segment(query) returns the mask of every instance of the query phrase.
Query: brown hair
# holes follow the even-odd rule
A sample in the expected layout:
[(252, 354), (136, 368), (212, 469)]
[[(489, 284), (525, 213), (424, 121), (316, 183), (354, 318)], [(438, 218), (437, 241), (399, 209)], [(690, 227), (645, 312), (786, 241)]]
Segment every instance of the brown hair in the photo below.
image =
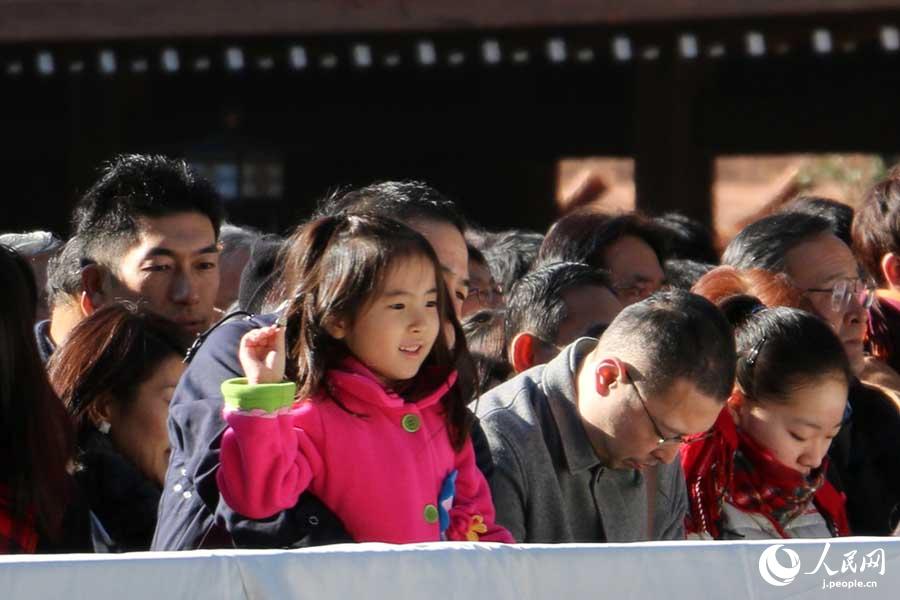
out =
[(15, 519), (26, 519), (32, 510), (39, 531), (55, 541), (60, 537), (63, 516), (70, 496), (71, 482), (66, 468), (74, 453), (73, 435), (65, 410), (50, 385), (38, 352), (32, 327), (35, 317), (36, 289), (29, 266), (19, 255), (0, 244), (0, 286), (4, 292), (0, 296), (0, 481), (10, 488), (12, 513)]
[(691, 291), (704, 297), (717, 305), (721, 305), (727, 298), (740, 295), (754, 296), (767, 307), (782, 306), (802, 309), (814, 313), (813, 307), (800, 290), (791, 284), (787, 275), (759, 269), (740, 270), (729, 266), (720, 266), (703, 275), (693, 287)]
[(900, 252), (900, 182), (900, 176), (892, 176), (875, 184), (866, 195), (855, 216), (852, 229), (853, 246), (858, 259), (869, 274), (876, 279), (879, 285), (883, 287), (887, 285), (881, 269), (881, 259), (886, 254)]
[[(455, 348), (451, 351), (441, 326), (434, 346), (422, 366), (435, 367), (447, 373), (456, 368), (458, 381), (442, 400), (451, 442), (457, 450), (463, 446), (471, 426), (471, 416), (465, 406), (472, 396), (474, 373), (462, 330), (454, 314), (438, 260), (430, 244), (424, 237), (399, 221), (376, 216), (338, 215), (318, 219), (300, 227), (286, 244), (278, 270), (283, 276), (273, 289), (270, 301), (286, 303), (288, 357), (287, 374), (298, 383), (300, 398), (308, 398), (321, 390), (326, 371), (350, 353), (344, 342), (331, 336), (325, 327), (342, 319), (351, 323), (368, 302), (377, 295), (390, 268), (399, 259), (415, 256), (423, 257), (433, 265), (438, 293), (438, 310), (440, 323), (451, 323), (456, 335)], [(429, 383), (418, 376), (411, 382), (410, 393), (414, 396), (427, 390), (421, 388)]]
[(51, 382), (73, 419), (78, 433), (82, 434), (94, 426), (89, 415), (91, 409), (98, 401), (107, 400), (125, 406), (135, 399), (137, 388), (151, 377), (164, 359), (174, 356), (183, 356), (191, 340), (176, 323), (153, 313), (140, 310), (134, 303), (118, 302), (104, 306), (78, 324), (71, 332), (62, 346), (56, 350), (48, 366)]

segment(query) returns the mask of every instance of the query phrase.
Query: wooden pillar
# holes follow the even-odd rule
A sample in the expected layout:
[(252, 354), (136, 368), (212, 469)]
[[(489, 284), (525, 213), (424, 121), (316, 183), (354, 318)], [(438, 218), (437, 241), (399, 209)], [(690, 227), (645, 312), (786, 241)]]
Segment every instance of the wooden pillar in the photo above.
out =
[(708, 226), (712, 226), (712, 198), (713, 156), (703, 137), (702, 119), (705, 103), (702, 87), (702, 65), (673, 57), (669, 60), (642, 62), (636, 66), (635, 147), (635, 169), (636, 203), (638, 209), (650, 214), (677, 211), (700, 221)]

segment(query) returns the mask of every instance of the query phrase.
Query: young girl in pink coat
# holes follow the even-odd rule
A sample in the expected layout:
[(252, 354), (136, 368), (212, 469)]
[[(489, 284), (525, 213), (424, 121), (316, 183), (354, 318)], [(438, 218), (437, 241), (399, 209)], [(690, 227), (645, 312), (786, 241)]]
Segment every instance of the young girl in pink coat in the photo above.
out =
[[(496, 523), (489, 487), (476, 465), (469, 430), (472, 418), (465, 405), (471, 393), (456, 367), (465, 363), (467, 355), (433, 249), (422, 236), (400, 223), (381, 218), (337, 216), (320, 219), (303, 228), (291, 247), (305, 250), (286, 257), (283, 268), (296, 279), (285, 283), (293, 299), (276, 325), (251, 331), (241, 340), (239, 358), (247, 378), (226, 381), (222, 386), (228, 426), (222, 439), (218, 483), (223, 498), (235, 512), (260, 520), (293, 506), (307, 488), (337, 514), (354, 540), (405, 543), (446, 539), (514, 542), (510, 534)], [(459, 342), (451, 353), (446, 340), (451, 331)]]

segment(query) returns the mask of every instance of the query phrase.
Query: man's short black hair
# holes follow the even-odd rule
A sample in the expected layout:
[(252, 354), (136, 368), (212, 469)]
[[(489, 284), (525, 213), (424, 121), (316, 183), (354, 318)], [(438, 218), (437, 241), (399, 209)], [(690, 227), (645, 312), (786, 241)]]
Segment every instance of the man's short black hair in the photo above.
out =
[(607, 287), (613, 293), (610, 279), (607, 273), (581, 263), (561, 262), (547, 265), (527, 274), (514, 286), (507, 298), (505, 328), (505, 341), (507, 348), (517, 334), (527, 332), (548, 343), (554, 344), (559, 332), (560, 325), (567, 315), (565, 303), (562, 296), (566, 291), (578, 287), (590, 286)]
[(185, 212), (197, 212), (209, 218), (217, 240), (223, 216), (223, 208), (220, 198), (211, 184), (192, 170), (185, 161), (157, 155), (119, 155), (103, 167), (100, 177), (82, 197), (75, 209), (73, 217), (73, 232), (82, 239), (87, 256), (108, 262), (116, 259), (123, 250), (136, 242), (139, 234), (137, 221), (142, 217), (157, 218)]
[(814, 196), (799, 196), (783, 206), (779, 212), (789, 212), (805, 214), (823, 218), (831, 224), (833, 233), (847, 245), (852, 247), (852, 229), (854, 218), (854, 209), (847, 204), (827, 198)]
[(691, 382), (699, 392), (724, 402), (731, 393), (734, 381), (736, 364), (735, 343), (731, 326), (716, 306), (703, 297), (681, 290), (659, 291), (643, 301), (630, 305), (621, 311), (603, 334), (600, 344), (602, 351), (616, 354), (639, 368), (642, 382), (648, 393), (658, 394), (667, 392), (679, 379)]
[(416, 181), (385, 181), (354, 189), (338, 192), (324, 199), (317, 208), (314, 218), (344, 214), (371, 214), (388, 218), (392, 218), (407, 224), (414, 221), (429, 221), (451, 224), (464, 234), (466, 230), (466, 221), (458, 210), (454, 202), (429, 185)]
[(689, 260), (702, 263), (717, 265), (719, 261), (719, 254), (716, 247), (713, 233), (704, 224), (681, 213), (671, 212), (652, 218), (653, 222), (659, 229), (665, 241), (665, 252), (667, 260), (672, 259)]
[(831, 223), (824, 218), (800, 213), (787, 212), (767, 216), (745, 227), (727, 246), (722, 257), (722, 264), (739, 269), (762, 269), (778, 273), (785, 272), (785, 258), (788, 252), (797, 246), (824, 233), (832, 233)]
[(481, 249), (495, 280), (504, 292), (508, 293), (512, 288), (532, 267), (544, 238), (543, 235), (531, 231), (514, 229), (488, 234), (485, 238)]
[(665, 244), (663, 236), (656, 225), (647, 219), (635, 213), (613, 215), (600, 212), (592, 208), (582, 208), (566, 215), (553, 224), (545, 237), (540, 249), (537, 260), (537, 266), (558, 262), (581, 262), (596, 268), (608, 269), (604, 256), (605, 249), (624, 237), (632, 236), (642, 240), (652, 248), (661, 265), (665, 258)]
[(663, 268), (668, 286), (689, 291), (691, 290), (696, 282), (707, 273), (717, 266), (714, 264), (705, 263), (684, 259), (670, 259), (664, 263)]
[(74, 236), (48, 261), (46, 288), (49, 307), (60, 306), (67, 303), (77, 302), (78, 298), (83, 290), (82, 281), (82, 269), (89, 262), (84, 253), (83, 243), (79, 237)]

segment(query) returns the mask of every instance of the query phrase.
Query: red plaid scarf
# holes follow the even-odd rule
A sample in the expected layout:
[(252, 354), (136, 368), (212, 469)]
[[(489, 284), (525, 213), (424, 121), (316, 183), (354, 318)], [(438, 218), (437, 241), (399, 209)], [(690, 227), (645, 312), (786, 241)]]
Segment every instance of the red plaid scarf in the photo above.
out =
[(33, 516), (30, 512), (23, 518), (16, 518), (13, 514), (13, 508), (8, 488), (0, 483), (0, 554), (34, 553), (37, 547), (38, 537), (34, 522)]
[(690, 507), (690, 512), (686, 520), (686, 528), (689, 533), (707, 532), (716, 539), (721, 537), (722, 501), (727, 501), (743, 511), (760, 514), (767, 518), (782, 537), (788, 537), (784, 529), (792, 520), (807, 510), (812, 501), (826, 520), (834, 535), (845, 536), (850, 534), (845, 508), (845, 499), (825, 478), (827, 460), (807, 477), (780, 463), (772, 454), (743, 432), (737, 429), (728, 410), (723, 408), (715, 424), (713, 435), (706, 439), (688, 444), (682, 450), (681, 457), (687, 483)]

